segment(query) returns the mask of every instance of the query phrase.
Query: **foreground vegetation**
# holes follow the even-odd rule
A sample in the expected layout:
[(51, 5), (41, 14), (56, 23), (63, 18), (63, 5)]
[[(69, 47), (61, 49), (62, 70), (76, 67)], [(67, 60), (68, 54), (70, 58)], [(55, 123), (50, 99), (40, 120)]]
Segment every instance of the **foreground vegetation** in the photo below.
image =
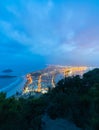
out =
[(55, 89), (49, 91), (49, 93), (44, 95), (37, 99), (31, 97), (27, 99), (19, 98), (18, 100), (13, 97), (6, 99), (6, 94), (2, 93), (0, 95), (0, 130), (41, 130), (42, 122), (42, 116), (46, 113), (53, 119), (60, 118), (64, 118), (74, 122), (78, 127), (88, 130), (99, 130), (99, 69), (95, 69), (95, 70), (89, 72), (83, 75), (83, 79), (78, 76), (72, 77), (68, 77), (62, 80), (57, 84)]

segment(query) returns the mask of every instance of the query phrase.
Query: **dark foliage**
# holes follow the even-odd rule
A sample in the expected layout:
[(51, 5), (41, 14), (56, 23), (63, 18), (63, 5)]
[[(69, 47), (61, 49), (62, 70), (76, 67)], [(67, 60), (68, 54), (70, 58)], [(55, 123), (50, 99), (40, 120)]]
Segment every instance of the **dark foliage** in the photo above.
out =
[(29, 98), (27, 99), (19, 98), (21, 99), (17, 100), (13, 97), (6, 99), (6, 98), (5, 94), (1, 93), (0, 96), (0, 130), (28, 130), (32, 129), (33, 130), (40, 130), (41, 124), (41, 117), (44, 112), (44, 111), (46, 104), (42, 98), (38, 99)]
[(54, 89), (49, 91), (50, 92), (46, 94), (37, 99), (33, 98), (24, 99), (22, 98), (18, 99), (18, 100), (13, 97), (9, 98), (6, 98), (6, 94), (2, 93), (0, 95), (0, 130), (41, 130), (41, 126), (42, 122), (41, 119), (43, 114), (46, 113), (53, 119), (58, 118), (64, 118), (72, 121), (79, 127), (90, 130), (99, 130), (99, 69), (96, 69), (92, 71), (87, 72), (89, 73), (84, 74), (83, 79), (78, 76), (72, 77), (68, 77), (60, 81)]

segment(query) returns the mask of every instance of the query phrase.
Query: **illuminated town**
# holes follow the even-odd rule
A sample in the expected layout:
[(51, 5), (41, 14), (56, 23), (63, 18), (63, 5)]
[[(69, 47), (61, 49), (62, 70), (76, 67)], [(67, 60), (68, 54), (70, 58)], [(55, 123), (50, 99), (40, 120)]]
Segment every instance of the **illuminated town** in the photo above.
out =
[(26, 79), (27, 77), (27, 81), (25, 85), (23, 90), (23, 94), (30, 94), (41, 93), (43, 94), (48, 92), (48, 90), (54, 88), (58, 82), (60, 80), (66, 77), (71, 76), (79, 75), (81, 76), (86, 72), (92, 69), (93, 69), (93, 67), (81, 66), (75, 67), (71, 66), (67, 66), (53, 65), (49, 65), (49, 66), (42, 70), (38, 71), (28, 74), (27, 73)]

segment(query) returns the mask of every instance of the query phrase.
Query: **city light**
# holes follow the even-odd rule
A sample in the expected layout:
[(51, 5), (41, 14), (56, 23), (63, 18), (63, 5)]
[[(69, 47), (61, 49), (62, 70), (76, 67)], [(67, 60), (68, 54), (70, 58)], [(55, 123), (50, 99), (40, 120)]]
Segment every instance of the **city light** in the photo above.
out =
[[(49, 87), (51, 88), (55, 88), (56, 85), (58, 81), (64, 78), (65, 77), (78, 75), (82, 76), (83, 74), (84, 73), (88, 71), (89, 69), (90, 71), (90, 67), (84, 66), (77, 66), (79, 67), (73, 66), (74, 67), (70, 66), (64, 66), (54, 65), (56, 66), (52, 65), (49, 65), (49, 66), (42, 70), (31, 74), (27, 74), (26, 79), (27, 77), (27, 83), (25, 89), (24, 88), (23, 93), (27, 93), (34, 92), (43, 93), (41, 94), (47, 93)], [(34, 75), (36, 74), (39, 73), (39, 75), (38, 76)]]

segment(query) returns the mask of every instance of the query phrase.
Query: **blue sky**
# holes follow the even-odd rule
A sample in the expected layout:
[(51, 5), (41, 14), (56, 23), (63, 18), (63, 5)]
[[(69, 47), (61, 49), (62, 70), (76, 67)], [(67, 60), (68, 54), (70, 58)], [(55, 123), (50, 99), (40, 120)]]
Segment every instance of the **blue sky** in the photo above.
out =
[(6, 66), (4, 67), (15, 66), (33, 66), (37, 67), (42, 66), (45, 64), (55, 64), (78, 65), (95, 65), (95, 66), (99, 65), (99, 59), (98, 61), (99, 53), (99, 4), (98, 0), (5, 0), (0, 2), (0, 59), (1, 61), (0, 66)]

